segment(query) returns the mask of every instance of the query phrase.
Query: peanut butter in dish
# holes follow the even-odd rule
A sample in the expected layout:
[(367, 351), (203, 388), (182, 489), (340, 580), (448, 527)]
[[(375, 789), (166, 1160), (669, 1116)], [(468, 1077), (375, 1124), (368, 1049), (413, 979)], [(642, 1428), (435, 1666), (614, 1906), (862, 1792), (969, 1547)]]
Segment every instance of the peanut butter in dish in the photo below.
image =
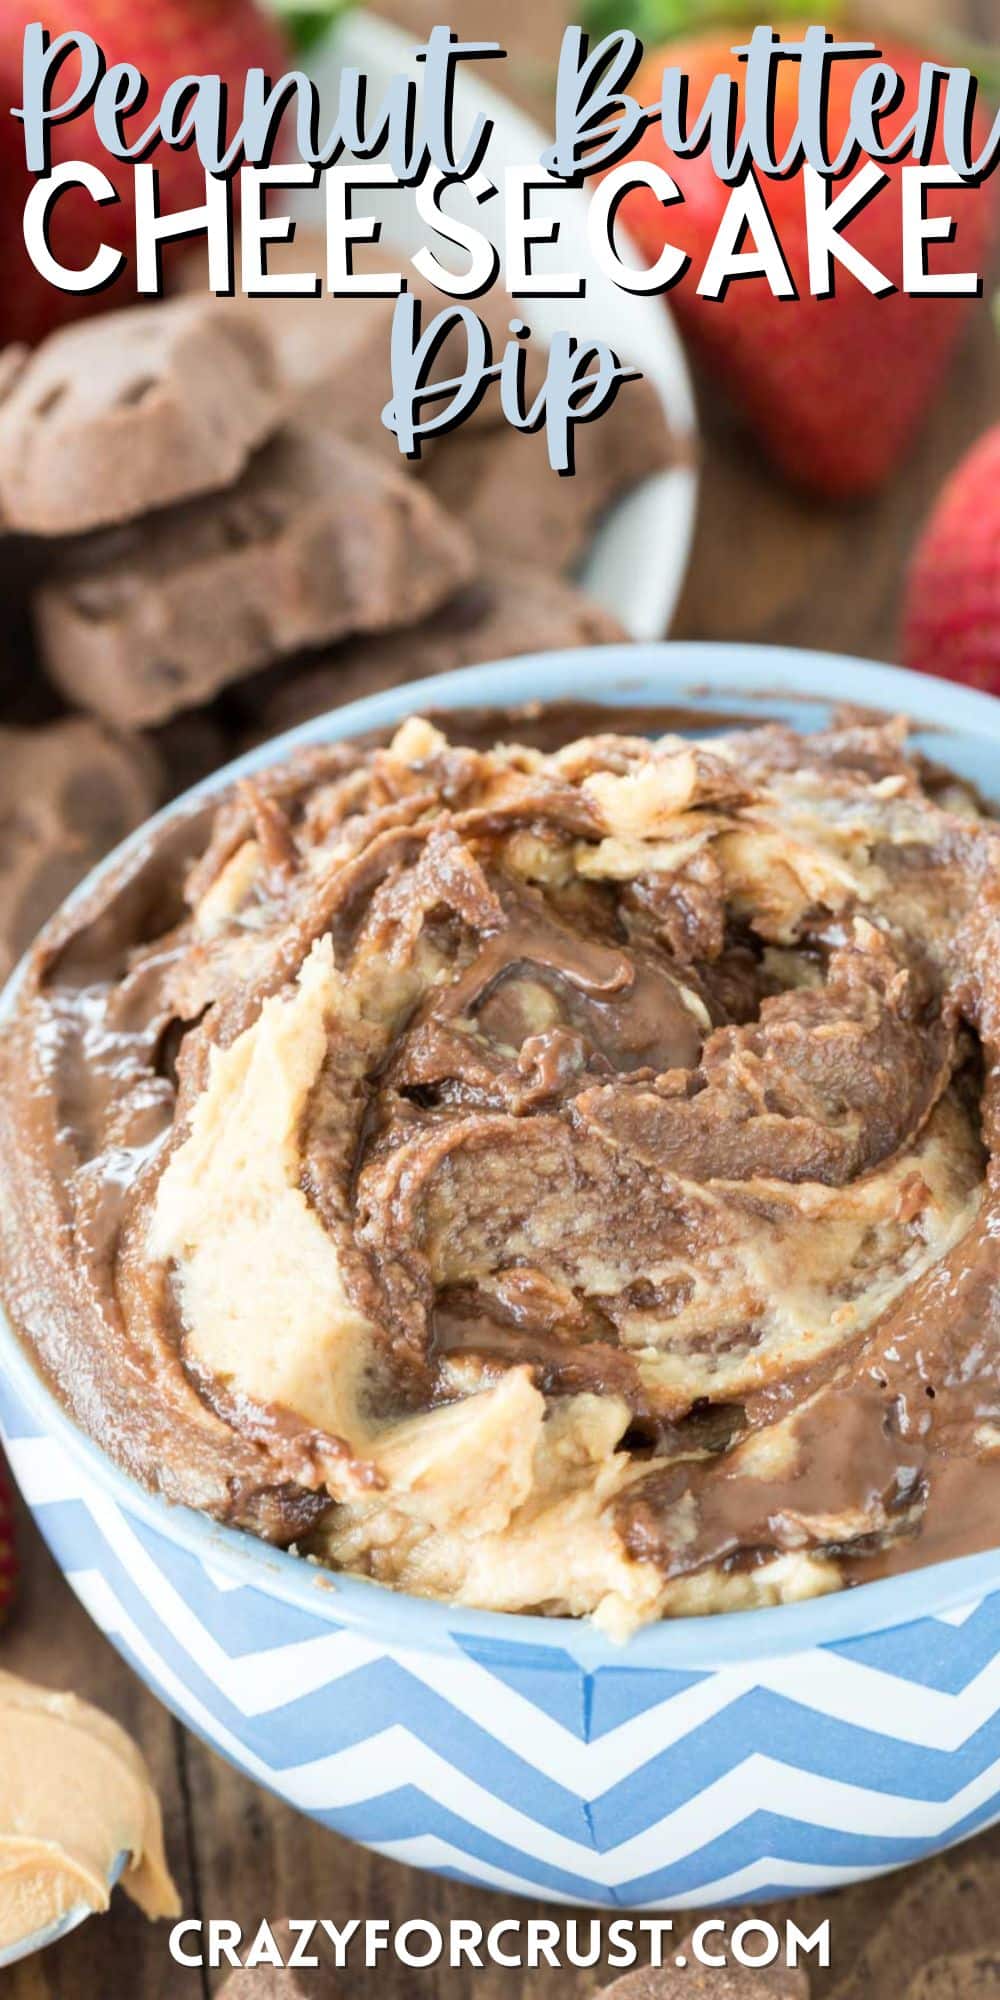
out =
[(111, 1879), (121, 1856), (127, 1856), (121, 1882), (127, 1892), (150, 1919), (179, 1915), (180, 1903), (165, 1860), (160, 1810), (144, 1760), (127, 1734), (104, 1713), (72, 1695), (52, 1692), (0, 1671), (0, 1953), (39, 1935), (80, 1907), (97, 1912), (108, 1908)]

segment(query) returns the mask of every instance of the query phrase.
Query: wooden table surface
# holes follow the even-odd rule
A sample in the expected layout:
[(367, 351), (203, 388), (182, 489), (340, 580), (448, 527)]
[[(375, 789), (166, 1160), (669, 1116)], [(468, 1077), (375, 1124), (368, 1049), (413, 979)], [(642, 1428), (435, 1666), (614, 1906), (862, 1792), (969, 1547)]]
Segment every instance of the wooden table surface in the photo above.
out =
[[(803, 502), (775, 482), (703, 384), (700, 395), (705, 454), (696, 544), (675, 630), (684, 636), (775, 641), (893, 659), (905, 555), (943, 477), (971, 439), (1000, 414), (1000, 364), (984, 306), (912, 457), (887, 492), (865, 506), (842, 512)], [(170, 1857), (188, 1914), (233, 1917), (251, 1931), (263, 1916), (432, 1918), (541, 1914), (544, 1909), (452, 1885), (375, 1858), (313, 1825), (239, 1776), (175, 1722), (100, 1637), (66, 1587), (26, 1517), (19, 1521), (23, 1574), (17, 1615), (0, 1641), (0, 1665), (53, 1686), (67, 1686), (103, 1705), (135, 1733), (150, 1762), (163, 1800)], [(842, 2000), (896, 2000), (919, 1963), (936, 1952), (1000, 1944), (1000, 1831), (920, 1869), (822, 1900), (822, 1913), (832, 1917), (834, 1964), (814, 1989)], [(88, 1923), (61, 1946), (0, 1976), (2, 2000), (207, 2000), (224, 1975), (180, 1970), (168, 1958), (165, 1927), (149, 1928), (119, 1893), (109, 1917)], [(510, 82), (517, 95), (544, 105), (566, 7), (557, 0), (455, 0), (445, 16), (469, 34), (501, 35), (515, 55)], [(379, 1996), (490, 2000), (522, 1988), (531, 2000), (591, 1991), (603, 1973), (410, 1972), (389, 1962), (377, 1974), (348, 1971), (342, 1980), (346, 1998), (379, 1982)], [(981, 35), (998, 34), (997, 0), (901, 0), (896, 11), (911, 25), (944, 17)], [(443, 15), (433, 0), (396, 0), (391, 11), (408, 26), (424, 28)], [(795, 1912), (816, 1914), (819, 1899), (804, 1899)]]

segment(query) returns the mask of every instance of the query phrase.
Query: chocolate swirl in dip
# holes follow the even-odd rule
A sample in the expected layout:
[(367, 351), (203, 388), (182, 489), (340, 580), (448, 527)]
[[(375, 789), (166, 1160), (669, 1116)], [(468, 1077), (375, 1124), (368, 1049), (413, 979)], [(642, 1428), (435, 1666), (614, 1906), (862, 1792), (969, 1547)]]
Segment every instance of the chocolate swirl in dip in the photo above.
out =
[(6, 1305), (77, 1420), (147, 1485), (331, 1563), (422, 1594), (498, 1609), (594, 1615), (613, 1634), (663, 1615), (789, 1600), (994, 1542), (1000, 1517), (1000, 1203), (996, 1173), (1000, 830), (960, 785), (908, 755), (904, 725), (855, 719), (807, 737), (775, 724), (703, 739), (601, 734), (565, 741), (566, 720), (549, 716), (551, 749), (455, 739), (414, 718), (388, 743), (323, 747), (172, 820), (40, 940), (5, 1038), (1, 1142)]

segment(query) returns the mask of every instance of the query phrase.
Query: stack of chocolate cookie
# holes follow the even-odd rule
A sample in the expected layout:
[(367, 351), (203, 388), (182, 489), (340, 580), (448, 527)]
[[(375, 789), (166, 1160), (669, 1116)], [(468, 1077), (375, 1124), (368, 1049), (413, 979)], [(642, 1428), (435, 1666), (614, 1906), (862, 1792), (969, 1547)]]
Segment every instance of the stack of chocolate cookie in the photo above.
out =
[[(618, 625), (566, 580), (600, 513), (623, 490), (671, 459), (671, 445), (656, 396), (645, 382), (631, 383), (602, 422), (582, 428), (577, 478), (559, 481), (546, 465), (543, 439), (520, 436), (484, 410), (411, 466), (379, 420), (388, 392), (390, 299), (209, 298), (200, 272), (189, 290), (166, 302), (116, 312), (58, 331), (34, 351), (8, 349), (0, 361), (0, 564), (7, 614), (0, 658), (0, 781), (4, 786), (0, 880), (0, 970), (6, 970), (51, 909), (95, 859), (159, 803), (250, 743), (377, 688), (480, 660), (620, 637)], [(498, 341), (511, 304), (490, 303)]]
[(144, 728), (211, 701), (231, 682), (278, 659), (350, 636), (402, 627), (434, 609), (468, 581), (475, 567), (470, 537), (421, 486), (362, 448), (288, 410), (275, 352), (266, 332), (245, 316), (224, 317), (195, 299), (183, 299), (63, 331), (22, 362), (0, 409), (0, 507), (11, 530), (48, 540), (47, 559), (34, 595), (34, 623), (42, 664), (65, 698), (117, 727)]

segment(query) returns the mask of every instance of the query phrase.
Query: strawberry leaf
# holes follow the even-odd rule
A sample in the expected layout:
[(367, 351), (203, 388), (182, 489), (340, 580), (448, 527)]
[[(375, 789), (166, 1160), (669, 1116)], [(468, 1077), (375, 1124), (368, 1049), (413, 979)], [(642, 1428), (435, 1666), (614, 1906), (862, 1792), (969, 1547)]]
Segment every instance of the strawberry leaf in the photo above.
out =
[[(754, 26), (761, 17), (760, 0), (587, 0), (582, 10), (583, 24), (593, 37), (603, 36), (621, 28), (631, 28), (649, 49), (667, 41), (713, 29), (738, 31)], [(772, 0), (765, 12), (770, 22), (788, 20), (799, 22), (804, 18), (803, 0)], [(840, 0), (828, 0), (823, 18), (834, 22), (843, 11)]]
[[(648, 51), (673, 40), (711, 32), (735, 38), (756, 26), (763, 17), (775, 25), (788, 21), (800, 25), (811, 16), (801, 0), (774, 0), (763, 10), (759, 0), (582, 0), (581, 22), (594, 39), (624, 28), (634, 30)], [(886, 39), (926, 49), (943, 61), (969, 68), (978, 79), (985, 97), (1000, 103), (1000, 65), (993, 47), (946, 28), (907, 26), (883, 10), (883, 0), (827, 0), (823, 20), (831, 27), (846, 23), (876, 42)]]
[(319, 43), (326, 35), (335, 21), (350, 9), (353, 0), (270, 0), (271, 9), (280, 19), (294, 46), (300, 51), (306, 51)]

